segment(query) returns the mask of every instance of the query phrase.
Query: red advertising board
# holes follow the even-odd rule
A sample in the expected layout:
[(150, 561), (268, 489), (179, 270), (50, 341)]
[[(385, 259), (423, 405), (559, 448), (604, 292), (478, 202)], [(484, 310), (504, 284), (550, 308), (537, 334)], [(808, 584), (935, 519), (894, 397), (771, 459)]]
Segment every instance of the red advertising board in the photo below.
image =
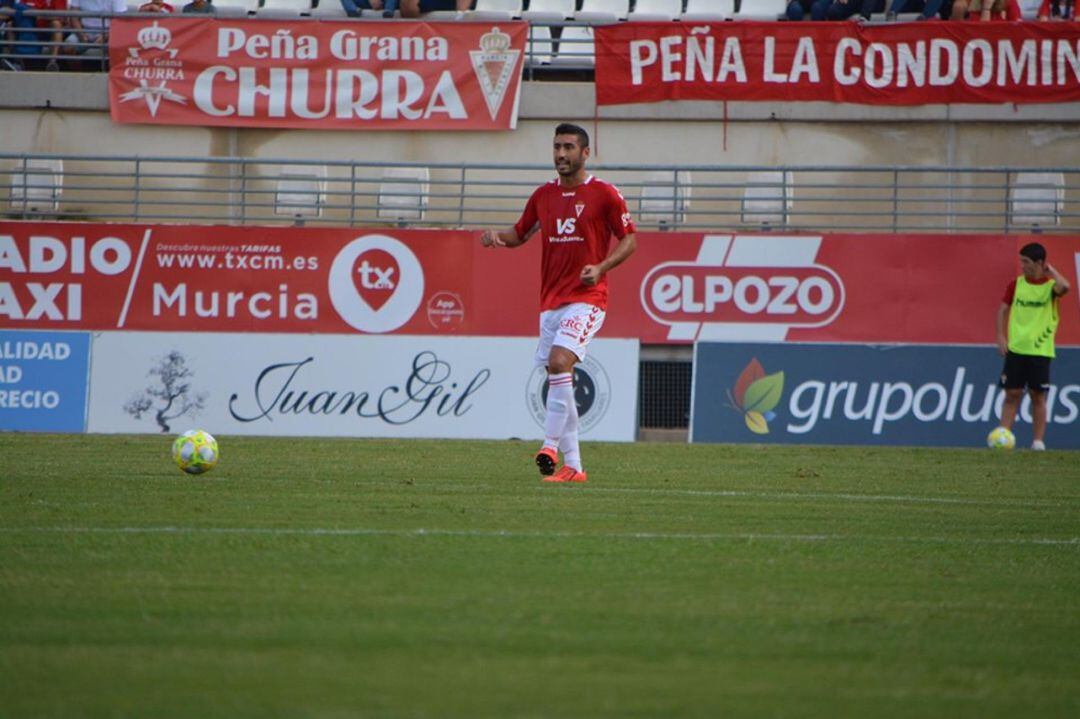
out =
[(724, 23), (627, 23), (597, 27), (596, 96), (599, 105), (656, 102), (665, 100), (814, 101), (908, 105), (942, 103), (1056, 103), (1080, 100), (1080, 27), (1073, 23), (909, 23), (865, 26), (854, 23), (728, 22)]
[[(0, 328), (219, 332), (440, 334), (530, 336), (536, 334), (539, 299), (539, 244), (534, 240), (514, 250), (481, 248), (478, 231), (147, 225), (0, 222)], [(1058, 344), (1080, 346), (1080, 236), (950, 235), (752, 235), (686, 233), (638, 233), (638, 252), (610, 274), (610, 310), (601, 335), (608, 337), (635, 337), (646, 343), (687, 343), (695, 340), (985, 344), (994, 343), (994, 319), (1007, 283), (1018, 274), (1017, 249), (1034, 238), (1046, 245), (1052, 263), (1075, 288), (1062, 302)]]
[(109, 89), (111, 114), (115, 122), (321, 129), (472, 130), (513, 129), (516, 125), (527, 24), (519, 23), (305, 22), (298, 21), (196, 18), (117, 19), (111, 24)]

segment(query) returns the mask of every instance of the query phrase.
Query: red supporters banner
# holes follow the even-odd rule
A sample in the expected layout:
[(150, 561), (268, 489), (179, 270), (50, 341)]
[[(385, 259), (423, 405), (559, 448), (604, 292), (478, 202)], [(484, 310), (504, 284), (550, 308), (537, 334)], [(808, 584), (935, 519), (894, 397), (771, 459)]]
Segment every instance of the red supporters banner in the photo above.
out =
[(115, 19), (111, 26), (109, 87), (111, 115), (115, 122), (317, 129), (504, 130), (516, 127), (527, 24), (367, 22), (325, 22), (230, 20), (186, 18)]
[(1054, 103), (1080, 100), (1080, 27), (1073, 23), (948, 23), (926, 22), (869, 26), (848, 22), (824, 23), (729, 22), (725, 23), (629, 23), (597, 27), (596, 96), (599, 105), (658, 102), (666, 100), (815, 101), (905, 105), (963, 103)]
[[(0, 328), (214, 332), (420, 334), (531, 336), (536, 335), (540, 296), (540, 243), (535, 239), (516, 249), (482, 249), (478, 231), (0, 222)], [(1019, 275), (1018, 249), (1029, 241), (1043, 242), (1054, 266), (1074, 287), (1060, 302), (1059, 345), (1080, 346), (1080, 236), (930, 235), (758, 235), (641, 232), (636, 253), (611, 273), (609, 310), (601, 336), (638, 338), (644, 343), (687, 343), (700, 340), (882, 343), (993, 344), (995, 315), (1009, 281)]]

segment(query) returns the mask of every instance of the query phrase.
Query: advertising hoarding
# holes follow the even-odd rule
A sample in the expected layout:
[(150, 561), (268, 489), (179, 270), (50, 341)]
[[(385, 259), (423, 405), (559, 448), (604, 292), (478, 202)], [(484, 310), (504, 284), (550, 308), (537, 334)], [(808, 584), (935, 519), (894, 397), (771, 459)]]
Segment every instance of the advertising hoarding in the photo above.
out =
[[(869, 346), (825, 344), (699, 342), (695, 347), (691, 442), (871, 445), (985, 446), (986, 434), (999, 423), (1003, 393), (997, 385), (1003, 365), (995, 347), (921, 346)], [(1080, 349), (1059, 349), (1051, 370), (1052, 387), (1048, 395), (1047, 444), (1053, 448), (1080, 448)], [(1031, 443), (1029, 399), (1025, 398), (1015, 430), (1020, 447)]]
[[(516, 336), (535, 336), (539, 303), (540, 244), (536, 239), (512, 250), (481, 248), (478, 231), (0, 222), (0, 327), (19, 329), (145, 330), (150, 331)], [(687, 344), (700, 340), (890, 343), (987, 344), (995, 341), (993, 318), (1008, 282), (1018, 274), (1017, 250), (1035, 238), (1046, 245), (1052, 263), (1077, 288), (1080, 237), (1064, 235), (939, 235), (638, 233), (638, 251), (609, 275), (609, 310), (601, 336), (636, 338), (650, 344)], [(1080, 292), (1073, 292), (1062, 300), (1058, 344), (1080, 347)]]
[(90, 334), (82, 332), (49, 332), (0, 330), (0, 431), (82, 432), (85, 426), (90, 342)]
[[(197, 426), (214, 434), (245, 435), (462, 438), (467, 439), (543, 439), (544, 370), (532, 366), (537, 341), (523, 338), (273, 335), (269, 334), (106, 332), (94, 335), (88, 431), (107, 433), (177, 433)], [(596, 339), (578, 369), (576, 387), (583, 440), (632, 441), (636, 436), (637, 414), (638, 343), (633, 340)]]

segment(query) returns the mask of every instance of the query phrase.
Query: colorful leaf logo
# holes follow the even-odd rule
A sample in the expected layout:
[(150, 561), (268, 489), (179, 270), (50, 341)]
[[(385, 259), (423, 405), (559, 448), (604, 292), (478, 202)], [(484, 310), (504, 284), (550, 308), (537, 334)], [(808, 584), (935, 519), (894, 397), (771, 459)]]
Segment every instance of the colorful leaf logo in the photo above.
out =
[(784, 381), (784, 371), (768, 375), (758, 360), (754, 357), (740, 374), (732, 391), (728, 392), (729, 401), (733, 409), (742, 413), (747, 427), (756, 434), (769, 434), (768, 422), (776, 416), (773, 410), (781, 400)]

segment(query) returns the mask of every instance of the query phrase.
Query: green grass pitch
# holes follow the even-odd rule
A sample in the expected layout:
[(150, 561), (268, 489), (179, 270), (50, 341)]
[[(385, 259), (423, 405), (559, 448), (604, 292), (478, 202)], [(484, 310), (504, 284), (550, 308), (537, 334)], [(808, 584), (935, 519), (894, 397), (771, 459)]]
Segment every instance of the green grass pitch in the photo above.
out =
[(171, 463), (169, 437), (0, 435), (0, 717), (560, 717), (1080, 717), (1080, 452), (585, 444), (590, 481), (584, 486), (542, 486), (532, 465), (533, 443), (220, 438), (223, 459), (216, 471), (200, 477), (183, 476)]

